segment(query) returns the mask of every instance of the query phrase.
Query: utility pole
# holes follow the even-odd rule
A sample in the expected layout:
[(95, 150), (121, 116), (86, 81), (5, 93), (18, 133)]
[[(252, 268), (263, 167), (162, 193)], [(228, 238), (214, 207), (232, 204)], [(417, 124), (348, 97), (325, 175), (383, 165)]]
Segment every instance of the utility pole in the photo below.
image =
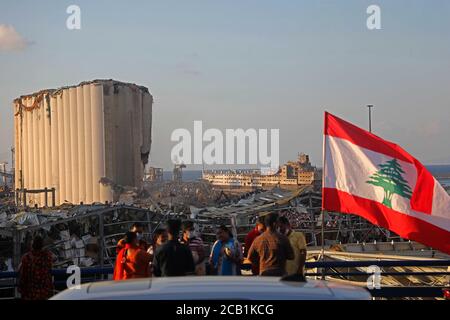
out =
[(15, 148), (13, 147), (11, 147), (11, 169), (13, 170), (15, 167)]
[(0, 176), (2, 180), (1, 186), (7, 186), (7, 180), (8, 176), (7, 175), (7, 171), (6, 167), (8, 163), (6, 162), (1, 162), (0, 165)]
[(15, 180), (16, 182), (15, 175), (15, 147), (11, 147), (11, 173), (13, 178), (12, 179), (11, 184), (14, 191), (16, 189)]
[(372, 108), (375, 106), (371, 105), (367, 105), (367, 106), (369, 113), (369, 132), (372, 132), (372, 116), (371, 118), (372, 112)]

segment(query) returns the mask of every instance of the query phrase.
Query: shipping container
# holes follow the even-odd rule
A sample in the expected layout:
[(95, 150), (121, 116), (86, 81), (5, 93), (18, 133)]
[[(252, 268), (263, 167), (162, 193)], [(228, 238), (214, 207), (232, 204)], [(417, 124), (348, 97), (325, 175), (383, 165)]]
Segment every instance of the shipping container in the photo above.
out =
[(32, 193), (37, 190), (54, 189), (55, 205), (67, 203), (78, 204), (82, 202), (86, 204), (111, 202), (116, 201), (120, 193), (121, 186), (141, 187), (144, 174), (144, 168), (148, 161), (151, 145), (151, 131), (153, 98), (146, 87), (110, 80), (95, 80), (74, 86), (44, 90), (15, 99), (13, 104), (14, 110), (15, 140), (15, 182), (18, 204), (43, 207), (47, 204), (51, 206), (51, 194), (46, 198), (45, 193)]

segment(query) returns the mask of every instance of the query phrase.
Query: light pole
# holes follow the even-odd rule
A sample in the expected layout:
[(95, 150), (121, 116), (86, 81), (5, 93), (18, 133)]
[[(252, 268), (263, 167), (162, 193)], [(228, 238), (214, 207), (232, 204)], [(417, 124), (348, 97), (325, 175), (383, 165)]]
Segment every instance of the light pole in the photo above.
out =
[(15, 167), (15, 148), (13, 147), (11, 147), (11, 169), (12, 171)]
[(369, 132), (372, 132), (372, 116), (371, 118), (372, 112), (372, 108), (375, 106), (371, 105), (367, 105), (367, 106), (369, 113)]

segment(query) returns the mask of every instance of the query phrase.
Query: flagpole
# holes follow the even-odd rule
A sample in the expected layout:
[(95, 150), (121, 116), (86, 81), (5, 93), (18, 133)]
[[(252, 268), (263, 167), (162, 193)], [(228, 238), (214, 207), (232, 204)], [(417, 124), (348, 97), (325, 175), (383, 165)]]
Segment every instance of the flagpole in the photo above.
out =
[(321, 224), (321, 260), (324, 261), (324, 253), (325, 249), (324, 242), (324, 221), (325, 221), (324, 217), (325, 213), (324, 206), (324, 192), (323, 192), (325, 185), (325, 180), (326, 158), (326, 125), (327, 125), (326, 121), (327, 113), (325, 112), (324, 122), (323, 137), (323, 144), (322, 165), (322, 197)]
[(368, 110), (369, 114), (369, 132), (372, 133), (372, 108), (375, 106), (371, 105), (367, 105)]
[(321, 250), (322, 262), (324, 259), (324, 253), (325, 249), (324, 240), (324, 224), (325, 220), (324, 218), (325, 214), (325, 210), (322, 210), (321, 217), (322, 215), (321, 222), (321, 232), (322, 246)]

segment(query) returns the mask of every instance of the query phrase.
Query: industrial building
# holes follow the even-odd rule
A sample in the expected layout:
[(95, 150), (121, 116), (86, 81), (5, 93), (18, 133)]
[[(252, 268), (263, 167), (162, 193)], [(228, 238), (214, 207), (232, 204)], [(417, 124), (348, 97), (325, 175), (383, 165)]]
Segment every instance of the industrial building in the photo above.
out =
[(86, 204), (112, 202), (118, 197), (117, 186), (126, 186), (141, 187), (144, 175), (144, 167), (148, 161), (151, 145), (151, 131), (153, 98), (148, 89), (138, 85), (110, 80), (96, 80), (73, 86), (45, 90), (22, 96), (14, 100), (15, 154), (15, 174), (16, 202), (21, 205), (44, 207), (50, 204), (49, 193), (53, 206), (68, 203), (77, 204), (82, 203)]
[(203, 171), (202, 178), (215, 186), (246, 187), (269, 187), (280, 186), (296, 188), (300, 186), (312, 185), (317, 187), (321, 187), (321, 178), (322, 174), (321, 170), (311, 165), (308, 155), (301, 153), (298, 157), (297, 161), (290, 161), (280, 167), (279, 171), (277, 173), (270, 175), (261, 174), (260, 170), (234, 170), (218, 171), (214, 170), (210, 171)]
[(144, 180), (150, 182), (163, 182), (163, 176), (164, 172), (163, 168), (160, 168), (150, 167), (144, 175)]

